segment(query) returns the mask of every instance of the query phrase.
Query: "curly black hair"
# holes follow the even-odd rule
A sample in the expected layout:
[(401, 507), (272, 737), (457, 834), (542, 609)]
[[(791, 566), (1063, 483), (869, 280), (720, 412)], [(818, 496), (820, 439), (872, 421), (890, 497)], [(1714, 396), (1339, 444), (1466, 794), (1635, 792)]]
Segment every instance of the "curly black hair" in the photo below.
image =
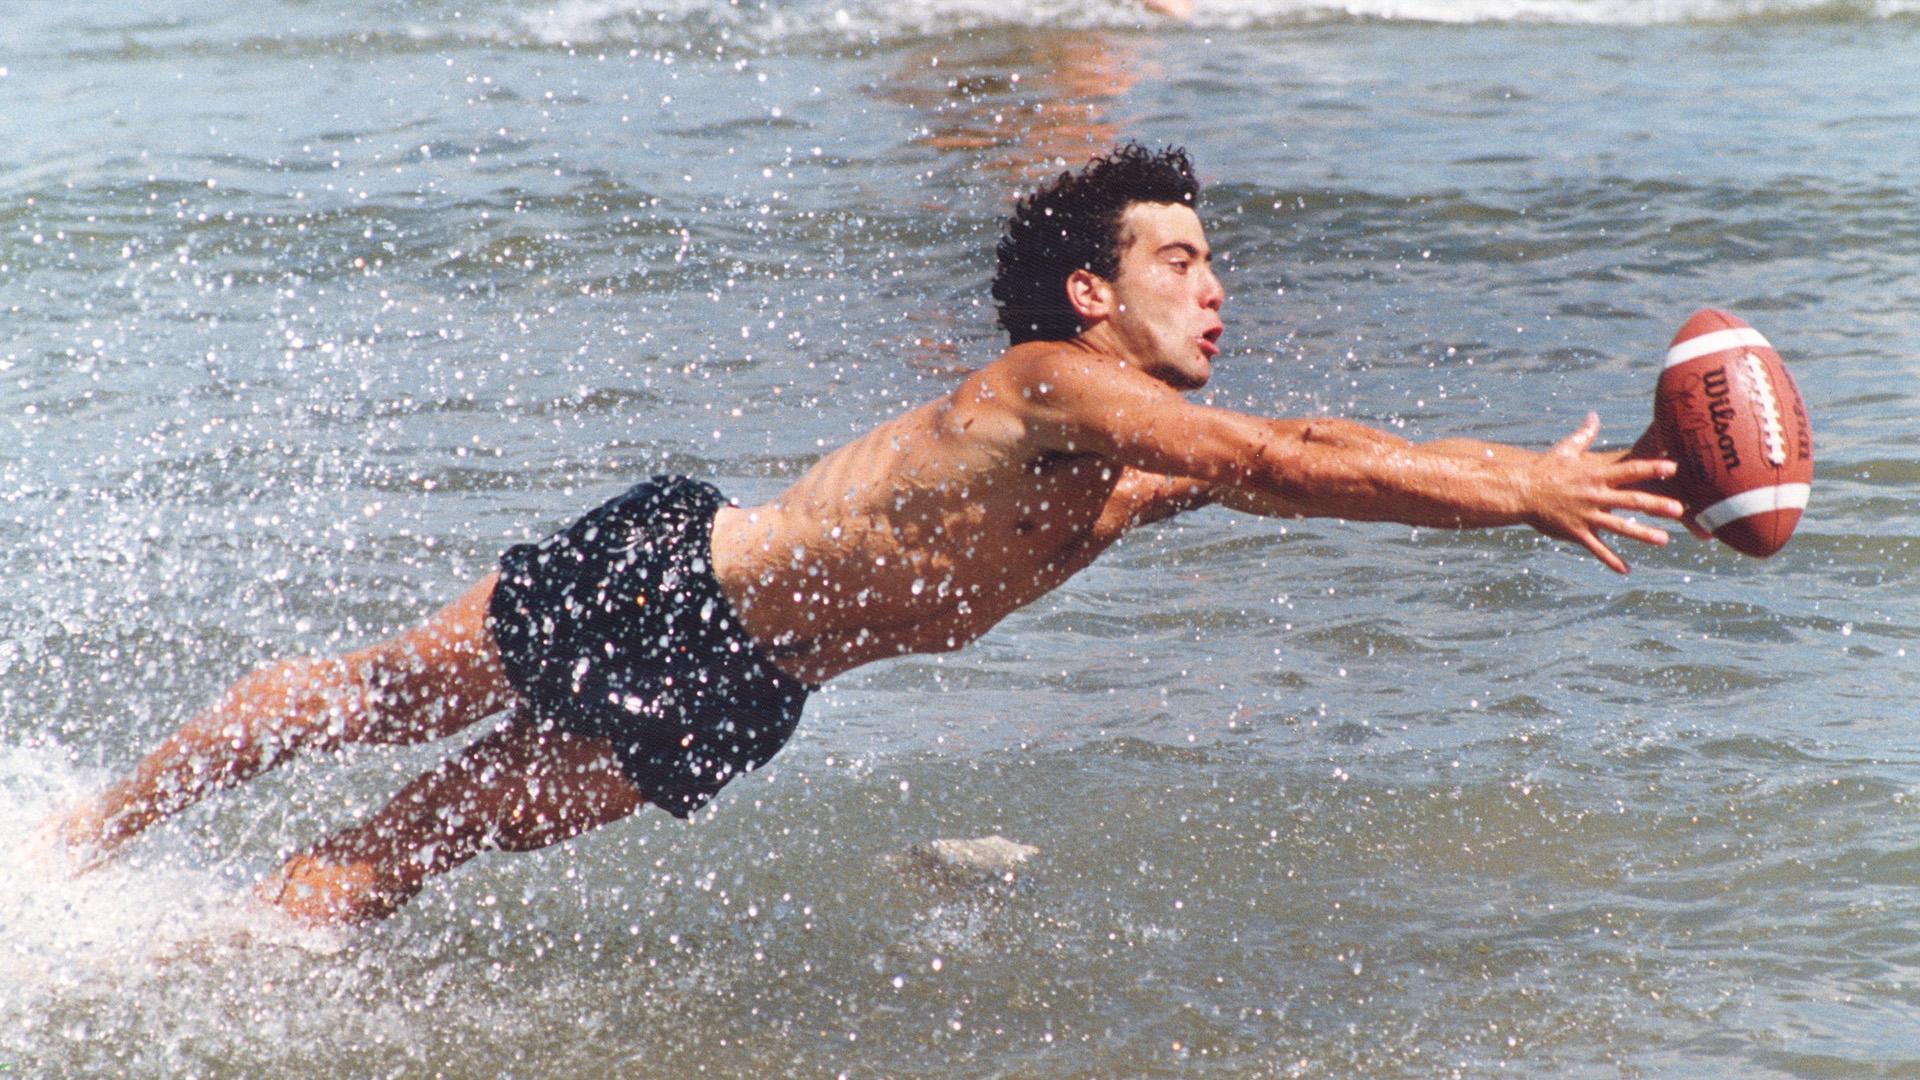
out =
[(999, 321), (1015, 344), (1037, 340), (1070, 340), (1083, 330), (1067, 298), (1065, 282), (1074, 270), (1083, 268), (1112, 281), (1127, 237), (1122, 235), (1121, 220), (1128, 207), (1136, 203), (1179, 204), (1197, 208), (1200, 187), (1185, 149), (1170, 147), (1157, 152), (1129, 142), (1093, 159), (1079, 172), (1066, 172), (1017, 202), (996, 248), (997, 270), (990, 292), (997, 303)]

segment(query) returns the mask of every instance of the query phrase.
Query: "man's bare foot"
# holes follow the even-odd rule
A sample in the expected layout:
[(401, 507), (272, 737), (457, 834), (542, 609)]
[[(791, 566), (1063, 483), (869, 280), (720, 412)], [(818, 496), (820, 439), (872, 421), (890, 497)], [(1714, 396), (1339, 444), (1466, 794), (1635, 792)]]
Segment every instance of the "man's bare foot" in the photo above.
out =
[(101, 829), (97, 814), (88, 803), (49, 816), (33, 829), (15, 851), (15, 857), (20, 865), (52, 877), (75, 878), (96, 869), (107, 861), (110, 852), (99, 842)]
[(1194, 7), (1194, 0), (1144, 0), (1144, 6), (1149, 10), (1168, 17), (1183, 20), (1191, 17)]

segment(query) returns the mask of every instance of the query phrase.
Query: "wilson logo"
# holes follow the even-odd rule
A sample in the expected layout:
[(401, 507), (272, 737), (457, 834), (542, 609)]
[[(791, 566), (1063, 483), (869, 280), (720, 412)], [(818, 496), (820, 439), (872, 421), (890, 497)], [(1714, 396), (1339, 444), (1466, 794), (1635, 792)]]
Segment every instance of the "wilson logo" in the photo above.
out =
[(1721, 366), (1702, 374), (1701, 381), (1722, 464), (1729, 471), (1740, 468), (1740, 459), (1738, 447), (1730, 429), (1736, 417), (1730, 384), (1725, 367)]

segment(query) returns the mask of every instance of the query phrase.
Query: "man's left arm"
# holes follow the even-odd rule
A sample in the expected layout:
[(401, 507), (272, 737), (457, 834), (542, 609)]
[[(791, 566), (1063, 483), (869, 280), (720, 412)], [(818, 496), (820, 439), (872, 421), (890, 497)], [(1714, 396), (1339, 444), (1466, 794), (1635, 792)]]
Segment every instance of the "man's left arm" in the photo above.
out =
[[(1642, 486), (1673, 476), (1671, 460), (1622, 458), (1588, 452), (1599, 426), (1595, 415), (1544, 453), (1452, 440), (1438, 452), (1352, 421), (1267, 419), (1190, 403), (1165, 383), (1125, 366), (1067, 354), (1034, 354), (1003, 368), (1007, 401), (1039, 449), (1094, 454), (1144, 473), (1193, 478), (1215, 493), (1227, 487), (1259, 493), (1254, 501), (1231, 495), (1239, 508), (1277, 516), (1323, 516), (1448, 528), (1472, 528), (1526, 525), (1552, 537), (1578, 543), (1611, 569), (1624, 574), (1628, 567), (1600, 538), (1606, 532), (1656, 546), (1667, 542), (1667, 532), (1621, 514), (1621, 510), (1675, 518), (1685, 512), (1679, 501)], [(1170, 496), (1144, 504), (1178, 508)]]
[[(1129, 467), (1107, 503), (1097, 528), (1100, 533), (1114, 538), (1127, 531), (1209, 505), (1217, 505), (1238, 512), (1267, 517), (1294, 518), (1315, 516), (1317, 510), (1256, 489), (1207, 482), (1189, 477), (1160, 475)], [(1423, 452), (1445, 456), (1476, 459), (1518, 467), (1535, 454), (1517, 447), (1465, 438), (1452, 438), (1417, 444)], [(1651, 428), (1630, 448), (1585, 452), (1588, 457), (1605, 464), (1664, 457)], [(1397, 444), (1392, 437), (1355, 424), (1346, 437)], [(1654, 480), (1635, 486), (1652, 494), (1675, 497), (1670, 480)], [(1682, 521), (1698, 536), (1706, 536), (1689, 517)]]
[[(1503, 444), (1458, 438), (1411, 444), (1391, 435), (1345, 421), (1334, 421), (1333, 440), (1354, 442), (1353, 450), (1397, 449), (1419, 458), (1470, 461), (1496, 471), (1518, 472), (1537, 467), (1544, 459), (1558, 459), (1570, 465), (1581, 460), (1594, 475), (1622, 472), (1624, 467), (1659, 461), (1665, 474), (1625, 484), (1626, 488), (1678, 503), (1665, 454), (1650, 431), (1627, 450), (1591, 451), (1589, 447), (1598, 430), (1598, 417), (1590, 413), (1580, 427), (1544, 454)], [(1209, 501), (1241, 512), (1270, 517), (1307, 517), (1326, 513), (1317, 507), (1300, 505), (1269, 492), (1237, 486), (1215, 485), (1208, 488)], [(1526, 522), (1545, 534), (1579, 543), (1612, 569), (1625, 573), (1625, 564), (1601, 541), (1592, 526), (1574, 527), (1535, 518)], [(1603, 514), (1596, 522), (1607, 530), (1657, 547), (1667, 540), (1664, 530), (1613, 514)], [(1672, 517), (1673, 509), (1642, 504), (1635, 509)], [(1433, 522), (1441, 527), (1474, 527), (1470, 521), (1444, 522)], [(1681, 521), (1697, 536), (1705, 535), (1689, 517)]]

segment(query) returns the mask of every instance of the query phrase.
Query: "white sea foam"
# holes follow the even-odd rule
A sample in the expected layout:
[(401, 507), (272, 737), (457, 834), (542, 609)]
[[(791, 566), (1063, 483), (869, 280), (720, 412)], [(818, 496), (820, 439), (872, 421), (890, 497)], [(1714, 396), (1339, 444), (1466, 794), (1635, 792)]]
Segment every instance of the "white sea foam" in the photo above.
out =
[(1630, 26), (1790, 19), (1800, 17), (1879, 19), (1913, 13), (1917, 5), (1897, 0), (1842, 5), (1826, 0), (1460, 0), (1347, 0), (1341, 3), (1317, 3), (1312, 0), (1251, 0), (1237, 7), (1281, 17), (1348, 18), (1464, 24), (1526, 22), (1553, 24)]
[[(797, 39), (888, 39), (1002, 26), (1152, 27), (1162, 23), (1135, 0), (1106, 0), (1095, 5), (1058, 0), (1028, 0), (1012, 5), (992, 0), (811, 0), (792, 4), (750, 0), (719, 4), (693, 0), (569, 0), (516, 14), (498, 26), (501, 37), (546, 46), (603, 46), (645, 42), (662, 30), (697, 20), (744, 44)], [(1803, 20), (1870, 22), (1920, 13), (1920, 0), (1864, 0), (1842, 3), (1831, 0), (1196, 0), (1192, 25), (1201, 29), (1351, 21), (1420, 22), (1462, 25), (1519, 23), (1598, 26), (1639, 26)]]
[(632, 0), (567, 0), (538, 10), (521, 14), (512, 21), (513, 29), (544, 45), (597, 44), (621, 42), (634, 37), (652, 25), (680, 22), (696, 15), (722, 19), (738, 11), (737, 7), (691, 0), (657, 0), (640, 4)]
[(251, 902), (243, 884), (173, 851), (148, 852), (146, 858), (118, 860), (76, 877), (66, 852), (45, 846), (34, 833), (46, 816), (78, 799), (97, 779), (74, 767), (59, 750), (47, 747), (0, 746), (0, 1016), (46, 996), (135, 977), (175, 960), (253, 944), (287, 945), (309, 951), (329, 951), (341, 945), (337, 937), (290, 924)]

